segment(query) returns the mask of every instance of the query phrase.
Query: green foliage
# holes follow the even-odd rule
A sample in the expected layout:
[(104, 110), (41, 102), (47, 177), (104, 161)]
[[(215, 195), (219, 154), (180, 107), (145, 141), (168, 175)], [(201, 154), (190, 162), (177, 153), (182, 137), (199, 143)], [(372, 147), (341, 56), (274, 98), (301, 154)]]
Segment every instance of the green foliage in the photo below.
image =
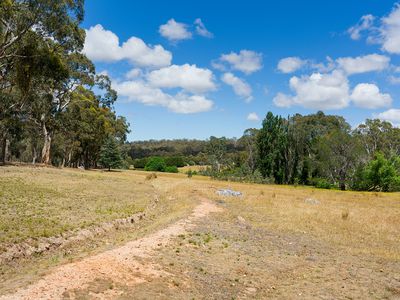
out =
[(115, 138), (111, 137), (108, 137), (105, 142), (101, 149), (99, 162), (101, 165), (109, 170), (112, 168), (120, 168), (122, 164), (123, 160), (122, 161), (120, 150)]
[(166, 166), (167, 167), (164, 159), (160, 157), (154, 157), (150, 158), (145, 167), (145, 170), (148, 171), (156, 171), (163, 172), (166, 170)]
[(400, 172), (399, 167), (400, 161), (400, 157), (396, 156), (390, 159), (386, 159), (382, 153), (377, 152), (374, 159), (369, 162), (365, 167), (358, 170), (355, 177), (353, 188), (357, 190), (380, 191), (386, 192), (395, 191), (400, 191)]
[(165, 157), (165, 162), (167, 166), (169, 166), (184, 167), (185, 165), (184, 158), (181, 156), (172, 156), (170, 157)]
[(144, 158), (140, 159), (137, 159), (133, 160), (134, 167), (137, 169), (144, 169), (149, 160), (149, 158)]
[(323, 178), (314, 178), (312, 182), (315, 187), (323, 189), (331, 189), (333, 186), (327, 179)]
[(178, 173), (178, 168), (175, 166), (166, 166), (165, 171), (165, 172), (172, 173)]
[(288, 181), (285, 155), (288, 141), (287, 136), (287, 123), (281, 116), (275, 116), (269, 111), (263, 122), (262, 127), (257, 136), (257, 144), (259, 156), (259, 161), (258, 163), (260, 171), (264, 178), (273, 177), (276, 183), (284, 183)]

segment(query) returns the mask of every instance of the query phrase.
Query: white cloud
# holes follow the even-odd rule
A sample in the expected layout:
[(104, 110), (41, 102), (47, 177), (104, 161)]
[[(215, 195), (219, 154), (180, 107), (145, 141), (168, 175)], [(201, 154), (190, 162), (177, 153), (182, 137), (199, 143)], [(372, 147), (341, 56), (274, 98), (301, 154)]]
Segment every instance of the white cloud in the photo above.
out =
[(250, 113), (249, 113), (247, 117), (247, 120), (252, 121), (259, 121), (260, 119), (258, 115), (254, 112)]
[(232, 74), (233, 73), (227, 72), (229, 73), (224, 73), (222, 77), (221, 78), (222, 81), (233, 88), (235, 94), (243, 98), (248, 102), (252, 100), (252, 90), (250, 86), (243, 80), (239, 78)]
[(398, 126), (400, 125), (400, 109), (392, 109), (394, 108), (390, 109), (381, 113), (375, 115), (373, 116), (382, 120), (391, 122), (393, 125)]
[(147, 76), (147, 78), (150, 84), (155, 87), (166, 88), (177, 88), (179, 87), (191, 92), (196, 93), (202, 93), (216, 89), (213, 79), (214, 77), (212, 71), (208, 69), (199, 68), (194, 65), (185, 64), (183, 65), (174, 65), (150, 72)]
[(170, 19), (167, 23), (160, 26), (159, 29), (159, 33), (165, 38), (166, 38), (171, 41), (176, 41), (188, 39), (192, 38), (192, 33), (187, 29), (188, 27), (186, 24), (177, 22), (173, 19)]
[(347, 77), (341, 72), (336, 70), (328, 74), (314, 73), (309, 76), (305, 76), (299, 77), (295, 76), (290, 79), (290, 88), (296, 94), (293, 96), (278, 93), (274, 100), (275, 105), (281, 107), (288, 107), (295, 105), (313, 109), (340, 109), (348, 106), (350, 101), (349, 96), (349, 87)]
[(163, 92), (161, 89), (153, 87), (142, 81), (127, 81), (123, 82), (114, 82), (113, 86), (120, 96), (126, 97), (129, 101), (133, 101), (148, 105), (165, 107), (171, 111), (177, 113), (188, 114), (209, 111), (213, 106), (213, 101), (208, 99), (204, 96), (200, 95), (189, 95), (182, 92), (175, 95), (171, 95)]
[(361, 17), (360, 21), (355, 25), (349, 28), (347, 32), (350, 34), (351, 39), (355, 40), (359, 40), (362, 32), (370, 29), (373, 25), (375, 18), (373, 15), (369, 14)]
[(323, 73), (330, 72), (334, 70), (336, 66), (336, 65), (334, 61), (331, 57), (327, 56), (326, 58), (327, 62), (325, 63), (311, 63), (311, 68)]
[(277, 67), (279, 71), (280, 71), (283, 73), (292, 73), (296, 71), (302, 67), (306, 64), (306, 61), (301, 59), (298, 57), (288, 57), (280, 60)]
[(368, 35), (367, 42), (381, 44), (383, 50), (389, 53), (396, 54), (400, 54), (400, 3), (396, 3), (391, 12), (386, 16), (380, 19), (380, 23), (374, 26), (374, 17), (371, 15), (367, 15), (362, 17), (359, 23), (349, 29), (348, 32), (352, 39), (360, 39), (362, 31), (367, 31)]
[(241, 50), (240, 53), (231, 52), (230, 54), (222, 54), (220, 58), (220, 62), (225, 62), (230, 64), (231, 68), (237, 70), (241, 71), (246, 74), (250, 74), (259, 70), (262, 68), (262, 55), (263, 54), (248, 50)]
[(277, 93), (277, 94), (273, 99), (274, 104), (278, 107), (284, 108), (288, 108), (292, 106), (294, 103), (292, 97), (283, 93)]
[(395, 85), (399, 85), (400, 83), (400, 77), (393, 76), (389, 76), (389, 78), (388, 79), (391, 84)]
[(194, 22), (194, 23), (196, 26), (196, 31), (199, 35), (204, 37), (211, 38), (213, 37), (213, 33), (209, 32), (206, 28), (204, 24), (200, 18), (197, 18)]
[(375, 71), (381, 71), (389, 67), (390, 58), (386, 56), (377, 54), (371, 54), (369, 55), (361, 56), (353, 58), (354, 57), (346, 57), (338, 58), (337, 61), (339, 68), (343, 69), (348, 75), (368, 72)]
[(382, 38), (382, 49), (390, 53), (400, 54), (400, 4), (396, 4), (391, 13), (386, 17), (382, 18), (382, 25), (380, 29)]
[(132, 69), (125, 74), (125, 77), (128, 79), (132, 79), (140, 77), (142, 74), (142, 70), (138, 68), (134, 68)]
[(365, 108), (372, 109), (383, 107), (387, 107), (391, 105), (392, 99), (390, 95), (386, 93), (381, 93), (378, 86), (374, 84), (366, 83), (359, 83), (354, 89), (350, 97), (354, 104), (357, 106)]
[(121, 50), (119, 44), (119, 38), (112, 31), (106, 30), (99, 24), (98, 24), (86, 30), (86, 36), (83, 51), (91, 60), (98, 61), (107, 61), (105, 62), (116, 61), (122, 59)]
[(144, 41), (136, 37), (132, 37), (120, 46), (118, 36), (112, 32), (103, 28), (99, 23), (97, 25), (89, 28), (86, 32), (86, 37), (83, 51), (88, 57), (94, 61), (114, 62), (125, 59), (138, 66), (145, 67), (161, 67), (170, 65), (172, 58), (172, 54), (160, 45), (150, 46), (146, 45)]
[(224, 72), (227, 70), (226, 66), (218, 60), (213, 60), (211, 63), (211, 65), (214, 69)]

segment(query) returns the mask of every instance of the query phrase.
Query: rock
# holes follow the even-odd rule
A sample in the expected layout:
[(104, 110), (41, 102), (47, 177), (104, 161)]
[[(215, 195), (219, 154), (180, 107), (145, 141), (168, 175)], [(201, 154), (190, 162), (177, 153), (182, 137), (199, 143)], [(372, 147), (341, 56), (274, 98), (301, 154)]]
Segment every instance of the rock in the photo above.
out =
[(319, 205), (320, 203), (320, 201), (316, 199), (311, 198), (307, 198), (306, 200), (305, 198), (305, 203), (313, 205)]
[(242, 196), (242, 193), (238, 191), (236, 191), (229, 189), (219, 189), (221, 190), (217, 190), (216, 193), (221, 196), (231, 196), (238, 197)]

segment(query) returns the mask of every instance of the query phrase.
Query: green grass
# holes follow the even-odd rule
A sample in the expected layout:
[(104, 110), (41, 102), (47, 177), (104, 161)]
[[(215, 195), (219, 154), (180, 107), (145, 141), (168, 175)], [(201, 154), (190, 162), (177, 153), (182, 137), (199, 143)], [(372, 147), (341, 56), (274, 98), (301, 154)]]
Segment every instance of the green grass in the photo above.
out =
[(143, 210), (154, 195), (154, 189), (149, 185), (143, 182), (142, 177), (132, 176), (127, 176), (123, 173), (105, 173), (90, 171), (47, 169), (6, 167), (8, 168), (0, 168), (0, 245), (20, 242), (30, 238), (48, 237), (57, 235), (69, 230), (77, 229), (110, 221), (119, 218), (127, 217)]

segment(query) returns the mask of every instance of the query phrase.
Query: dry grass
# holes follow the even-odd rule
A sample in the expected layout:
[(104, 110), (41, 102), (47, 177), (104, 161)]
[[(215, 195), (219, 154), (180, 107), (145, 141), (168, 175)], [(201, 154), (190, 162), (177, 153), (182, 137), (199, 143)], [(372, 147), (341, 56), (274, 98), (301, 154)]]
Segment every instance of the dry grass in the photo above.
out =
[(192, 166), (187, 166), (178, 168), (179, 172), (181, 173), (185, 173), (189, 171), (195, 171), (197, 172), (206, 170), (209, 166), (203, 165), (196, 165)]
[[(145, 176), (150, 173), (138, 171), (111, 172), (85, 171), (73, 169), (65, 169), (18, 167), (0, 168), (0, 207), (7, 207), (7, 211), (2, 210), (0, 222), (4, 228), (8, 226), (9, 231), (0, 231), (4, 249), (13, 241), (17, 243), (31, 237), (42, 237), (45, 228), (46, 235), (56, 235), (71, 228), (77, 229), (90, 224), (98, 225), (114, 218), (120, 218), (142, 210), (151, 201), (157, 200), (155, 207), (147, 212), (147, 217), (140, 222), (122, 230), (114, 230), (95, 237), (74, 243), (67, 248), (57, 249), (6, 264), (0, 264), (0, 294), (8, 293), (18, 288), (36, 280), (59, 265), (121, 245), (131, 240), (137, 239), (162, 228), (190, 214), (197, 201), (196, 197), (187, 198), (187, 190), (179, 192), (180, 186), (187, 181), (171, 183), (171, 179), (159, 178), (148, 181)], [(34, 216), (35, 213), (46, 221), (49, 226), (42, 222), (34, 223), (23, 220), (28, 214)], [(7, 224), (7, 220), (13, 222), (14, 228)], [(17, 200), (22, 204), (13, 208)], [(69, 227), (62, 226), (68, 221)], [(100, 213), (105, 209), (107, 214)], [(173, 190), (178, 187), (178, 191)]]
[[(250, 184), (216, 181), (200, 176), (189, 178), (184, 174), (157, 173), (157, 178), (146, 180), (147, 172), (133, 171), (107, 173), (68, 170), (16, 168), (0, 168), (1, 205), (9, 208), (3, 215), (11, 220), (10, 215), (19, 210), (19, 216), (25, 217), (23, 206), (32, 198), (28, 211), (36, 212), (46, 219), (46, 215), (40, 207), (45, 206), (51, 221), (54, 215), (65, 217), (74, 214), (95, 222), (103, 220), (93, 207), (105, 205), (108, 199), (115, 199), (113, 214), (104, 214), (109, 217), (122, 214), (129, 210), (122, 209), (135, 202), (135, 209), (148, 202), (149, 195), (158, 195), (158, 205), (148, 220), (133, 231), (129, 231), (102, 237), (109, 245), (114, 246), (147, 234), (161, 228), (189, 214), (199, 198), (204, 197), (215, 201), (224, 208), (224, 212), (210, 217), (198, 224), (196, 228), (162, 248), (157, 254), (146, 259), (158, 264), (172, 276), (155, 279), (135, 287), (133, 291), (122, 286), (118, 287), (126, 296), (134, 293), (140, 298), (155, 298), (162, 293), (168, 298), (265, 298), (390, 298), (400, 294), (400, 193), (371, 193), (347, 192), (300, 187)], [(243, 192), (243, 197), (219, 197), (215, 192), (218, 188), (229, 188)], [(66, 259), (53, 262), (46, 258), (41, 261), (41, 270), (62, 263)], [(19, 270), (6, 274), (9, 283), (12, 276), (21, 276), (27, 269), (20, 266)], [(23, 236), (29, 236), (29, 231), (24, 230), (15, 220), (14, 224), (20, 231), (12, 230), (14, 238), (17, 231)], [(64, 212), (67, 199), (73, 199), (73, 210)], [(82, 226), (75, 216), (71, 216), (73, 226)], [(13, 286), (21, 286), (21, 281), (14, 281)], [(97, 243), (97, 252), (105, 248)], [(28, 270), (38, 267), (32, 262)], [(88, 203), (82, 203), (83, 195)], [(69, 259), (78, 253), (70, 254)], [(20, 220), (27, 227), (26, 221)]]
[[(339, 246), (344, 246), (353, 252), (363, 252), (400, 259), (400, 193), (375, 193), (326, 190), (304, 187), (244, 184), (236, 183), (224, 183), (218, 182), (213, 185), (220, 187), (228, 186), (244, 193), (244, 198), (226, 198), (232, 208), (230, 213), (239, 214), (247, 220), (254, 226), (276, 230), (289, 233), (305, 234)], [(208, 196), (216, 198), (212, 191)], [(311, 203), (305, 199), (317, 200)]]
[(0, 244), (17, 243), (29, 238), (34, 238), (54, 236), (65, 231), (97, 224), (132, 215), (143, 210), (153, 197), (153, 188), (143, 183), (142, 177), (133, 175), (128, 176), (124, 173), (70, 170), (64, 169), (7, 167), (0, 169)]

